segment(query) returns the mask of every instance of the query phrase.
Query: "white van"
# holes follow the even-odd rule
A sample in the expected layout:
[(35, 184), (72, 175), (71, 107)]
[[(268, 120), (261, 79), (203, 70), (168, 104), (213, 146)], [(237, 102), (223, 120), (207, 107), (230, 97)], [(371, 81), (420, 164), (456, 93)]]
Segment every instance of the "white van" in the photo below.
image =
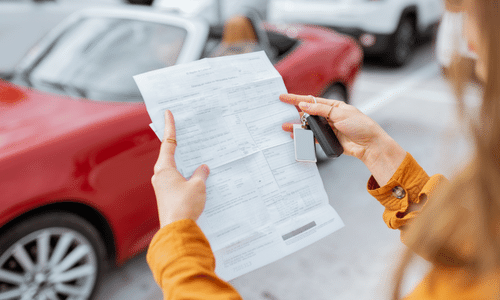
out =
[(356, 38), (363, 47), (367, 55), (381, 55), (391, 65), (400, 66), (407, 62), (417, 38), (433, 33), (444, 11), (444, 5), (442, 0), (270, 0), (268, 4), (268, 19), (273, 22), (313, 24), (325, 26), (350, 35)]

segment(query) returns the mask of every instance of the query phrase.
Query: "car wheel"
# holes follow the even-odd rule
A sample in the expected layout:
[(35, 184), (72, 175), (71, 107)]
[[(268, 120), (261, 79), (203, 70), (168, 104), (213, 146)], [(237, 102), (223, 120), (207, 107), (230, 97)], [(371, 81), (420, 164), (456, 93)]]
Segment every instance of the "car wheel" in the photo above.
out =
[(404, 17), (400, 22), (395, 33), (392, 35), (388, 50), (388, 55), (386, 59), (388, 64), (395, 66), (401, 66), (405, 64), (408, 60), (410, 56), (414, 46), (416, 37), (415, 29), (415, 25), (413, 19), (409, 17)]
[(347, 94), (344, 88), (344, 87), (339, 84), (333, 84), (325, 90), (321, 97), (326, 99), (330, 99), (342, 101), (346, 103), (348, 103), (348, 99)]
[(0, 299), (55, 299), (78, 300), (88, 299), (92, 296), (100, 276), (105, 255), (105, 247), (96, 229), (84, 219), (74, 214), (59, 212), (54, 212), (33, 217), (19, 223), (0, 234)]
[(127, 0), (125, 1), (129, 3), (129, 4), (140, 5), (146, 5), (151, 6), (153, 2), (153, 0)]

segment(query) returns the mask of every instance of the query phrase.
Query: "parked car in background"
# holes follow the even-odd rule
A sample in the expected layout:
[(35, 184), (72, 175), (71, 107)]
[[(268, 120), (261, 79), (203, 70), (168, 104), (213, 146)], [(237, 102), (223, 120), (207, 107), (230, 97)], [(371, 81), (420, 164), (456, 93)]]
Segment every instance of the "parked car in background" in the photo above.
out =
[[(106, 264), (120, 264), (146, 248), (158, 227), (157, 207), (150, 180), (161, 143), (149, 127), (150, 119), (132, 76), (144, 72), (206, 57), (262, 50), (266, 52), (283, 78), (288, 91), (294, 93), (342, 97), (346, 100), (362, 62), (362, 51), (352, 39), (327, 29), (306, 26), (282, 27), (261, 23), (256, 19), (239, 16), (225, 26), (211, 27), (204, 21), (158, 12), (146, 7), (124, 9), (98, 9), (81, 11), (71, 16), (53, 30), (32, 49), (12, 74), (2, 74), (11, 81), (0, 80), (0, 299), (86, 299), (92, 294)], [(239, 39), (240, 32), (253, 32), (253, 41)]]
[(156, 8), (168, 11), (176, 11), (181, 13), (203, 18), (213, 25), (219, 24), (223, 24), (225, 20), (234, 15), (239, 14), (243, 14), (250, 10), (257, 12), (264, 20), (266, 17), (266, 13), (268, 0), (240, 0), (236, 1), (232, 0), (163, 0), (154, 0), (153, 5)]
[(125, 0), (126, 3), (138, 5), (152, 5), (153, 1), (154, 0)]
[(310, 0), (270, 0), (268, 10), (268, 19), (272, 22), (313, 24), (326, 26), (343, 33), (349, 34), (356, 38), (363, 47), (366, 55), (381, 55), (387, 63), (397, 66), (404, 65), (408, 60), (416, 40), (419, 37), (428, 35), (434, 32), (444, 10), (443, 1), (437, 0)]

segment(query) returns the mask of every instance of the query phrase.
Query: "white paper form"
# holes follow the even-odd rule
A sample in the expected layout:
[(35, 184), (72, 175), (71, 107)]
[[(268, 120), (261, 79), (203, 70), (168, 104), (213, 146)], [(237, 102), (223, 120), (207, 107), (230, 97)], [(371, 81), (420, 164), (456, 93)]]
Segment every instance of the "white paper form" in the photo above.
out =
[(173, 112), (176, 123), (178, 145), (175, 158), (179, 171), (188, 178), (198, 166), (204, 163), (208, 165), (211, 171), (207, 184), (207, 203), (198, 223), (208, 239), (216, 257), (216, 273), (224, 279), (229, 280), (272, 262), (304, 247), (341, 228), (344, 224), (329, 202), (315, 163), (295, 162), (293, 140), (281, 128), (281, 123), (298, 118), (296, 108), (278, 101), (279, 95), (286, 92), (283, 80), (263, 51), (254, 53), (206, 59), (133, 76), (145, 101), (148, 112), (153, 122), (151, 126), (159, 137), (163, 137), (164, 112), (167, 108)]

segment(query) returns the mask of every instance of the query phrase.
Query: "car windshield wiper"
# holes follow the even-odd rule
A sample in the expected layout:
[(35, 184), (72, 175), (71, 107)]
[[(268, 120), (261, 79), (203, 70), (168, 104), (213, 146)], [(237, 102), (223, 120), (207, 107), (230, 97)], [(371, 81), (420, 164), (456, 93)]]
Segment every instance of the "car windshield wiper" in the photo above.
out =
[(87, 98), (87, 92), (85, 89), (77, 87), (72, 85), (56, 82), (45, 81), (41, 81), (40, 84), (49, 86), (62, 92), (66, 95), (79, 97), (83, 98)]
[(13, 77), (13, 72), (1, 72), (0, 70), (0, 79), (5, 79), (3, 80), (10, 81)]

